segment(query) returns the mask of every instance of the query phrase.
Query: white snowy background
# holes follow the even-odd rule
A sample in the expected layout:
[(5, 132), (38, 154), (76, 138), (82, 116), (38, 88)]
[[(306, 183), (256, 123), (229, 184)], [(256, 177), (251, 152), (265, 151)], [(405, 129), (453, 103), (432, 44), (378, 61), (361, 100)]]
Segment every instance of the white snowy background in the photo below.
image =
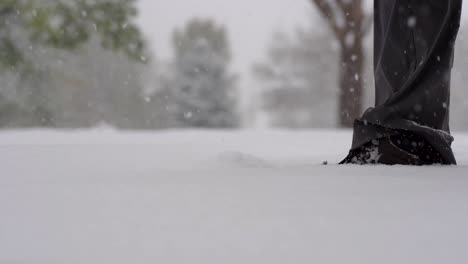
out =
[[(263, 264), (308, 263), (385, 264), (406, 263), (411, 264), (468, 263), (468, 133), (455, 132), (454, 151), (460, 165), (416, 167), (392, 166), (340, 166), (336, 164), (348, 153), (352, 136), (350, 130), (277, 130), (257, 128), (262, 124), (254, 123), (248, 130), (174, 130), (141, 132), (112, 129), (103, 124), (101, 128), (69, 130), (36, 129), (0, 131), (0, 264), (125, 264), (129, 263), (206, 264)], [(293, 31), (297, 25), (309, 25), (315, 14), (308, 1), (267, 0), (237, 1), (206, 0), (139, 0), (139, 21), (158, 62), (173, 58), (169, 35), (175, 27), (182, 27), (191, 17), (209, 17), (227, 26), (233, 53), (233, 70), (241, 75), (239, 87), (242, 91), (242, 110), (251, 107), (261, 89), (252, 76), (251, 66), (266, 56), (266, 48), (275, 31)], [(460, 85), (454, 88), (454, 123), (466, 131), (466, 87)], [(468, 61), (462, 51), (456, 61), (454, 78), (458, 84), (463, 84)], [(112, 75), (99, 74), (103, 80), (90, 80), (113, 87), (108, 81), (121, 82), (119, 73), (128, 70), (124, 67)], [(104, 60), (94, 67), (104, 71), (108, 59)], [(85, 80), (89, 72), (79, 72)], [(461, 31), (461, 41), (468, 34)], [(324, 27), (324, 23), (317, 23), (317, 28)], [(111, 66), (120, 66), (120, 59)]]
[(346, 166), (336, 165), (348, 149), (351, 136), (349, 131), (255, 131), (233, 132), (197, 131), (154, 133), (125, 133), (108, 130), (97, 130), (90, 132), (67, 132), (37, 131), (0, 133), (0, 159), (2, 163), (0, 182), (0, 263), (56, 264), (201, 263), (354, 263), (404, 263), (413, 264), (466, 263), (468, 239), (468, 135), (456, 135), (455, 151), (460, 163), (458, 167)]

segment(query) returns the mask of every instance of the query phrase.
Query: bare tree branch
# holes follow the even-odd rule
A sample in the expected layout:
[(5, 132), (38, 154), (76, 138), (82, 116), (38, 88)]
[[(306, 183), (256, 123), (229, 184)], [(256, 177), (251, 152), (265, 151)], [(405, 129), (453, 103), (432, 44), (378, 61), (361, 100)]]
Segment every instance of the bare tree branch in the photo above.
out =
[(325, 17), (328, 23), (337, 37), (344, 34), (343, 33), (343, 29), (339, 27), (336, 15), (333, 11), (333, 8), (327, 0), (311, 0), (313, 4), (315, 4), (319, 10), (321, 14)]

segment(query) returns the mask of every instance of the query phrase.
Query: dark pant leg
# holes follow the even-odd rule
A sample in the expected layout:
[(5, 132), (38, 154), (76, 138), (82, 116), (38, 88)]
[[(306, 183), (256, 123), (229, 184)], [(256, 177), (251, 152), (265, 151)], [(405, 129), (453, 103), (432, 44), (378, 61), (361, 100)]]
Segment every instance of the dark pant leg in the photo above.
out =
[(375, 107), (367, 110), (361, 119), (356, 121), (355, 125), (352, 151), (373, 140), (398, 134), (403, 132), (409, 132), (426, 140), (443, 156), (444, 163), (452, 164), (456, 163), (451, 147), (452, 139), (449, 129), (450, 76), (453, 60), (454, 46), (460, 22), (462, 0), (374, 0), (375, 17), (374, 70), (375, 78), (376, 100)]

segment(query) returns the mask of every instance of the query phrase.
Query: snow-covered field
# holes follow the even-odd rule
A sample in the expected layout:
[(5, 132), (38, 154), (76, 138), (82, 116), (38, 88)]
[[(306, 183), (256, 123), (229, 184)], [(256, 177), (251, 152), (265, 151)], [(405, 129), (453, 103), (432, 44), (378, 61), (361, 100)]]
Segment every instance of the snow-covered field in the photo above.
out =
[(320, 263), (393, 264), (468, 263), (468, 135), (458, 134), (454, 147), (460, 164), (456, 167), (342, 166), (334, 165), (347, 153), (351, 136), (349, 132), (318, 131), (300, 132), (274, 131), (224, 132), (206, 132), (122, 133), (109, 131), (72, 132), (31, 131), (27, 132), (0, 132), (0, 264), (184, 264), (285, 264)]

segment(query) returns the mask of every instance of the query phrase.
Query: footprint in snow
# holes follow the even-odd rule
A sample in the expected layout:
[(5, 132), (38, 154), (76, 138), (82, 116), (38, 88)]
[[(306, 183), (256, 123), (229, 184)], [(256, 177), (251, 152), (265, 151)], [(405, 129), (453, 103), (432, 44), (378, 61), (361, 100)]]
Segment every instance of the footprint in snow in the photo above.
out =
[(261, 168), (268, 168), (275, 167), (271, 163), (258, 157), (254, 156), (253, 155), (235, 151), (227, 151), (229, 152), (224, 152), (218, 155), (218, 160), (222, 162), (237, 165), (244, 167)]

